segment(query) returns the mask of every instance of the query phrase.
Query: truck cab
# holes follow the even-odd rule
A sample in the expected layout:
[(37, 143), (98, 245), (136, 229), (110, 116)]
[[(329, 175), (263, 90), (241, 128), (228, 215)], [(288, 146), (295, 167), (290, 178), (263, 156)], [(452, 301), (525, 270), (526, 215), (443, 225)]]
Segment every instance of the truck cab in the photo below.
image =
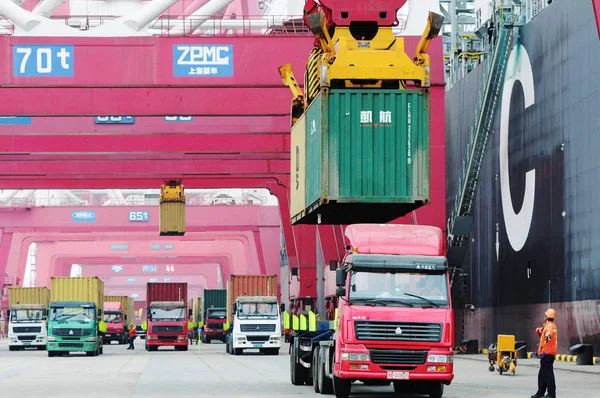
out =
[(47, 346), (48, 356), (50, 357), (67, 355), (70, 352), (86, 352), (86, 356), (97, 356), (103, 353), (102, 336), (103, 323), (102, 320), (102, 309), (97, 307), (95, 302), (65, 301), (59, 302), (51, 302), (49, 310)]
[(237, 298), (232, 308), (234, 316), (230, 331), (229, 340), (229, 352), (235, 355), (241, 355), (245, 349), (258, 349), (262, 353), (273, 355), (278, 355), (281, 347), (281, 319), (277, 297), (271, 296), (242, 296)]
[(8, 312), (9, 323), (8, 332), (8, 343), (10, 351), (20, 350), (29, 347), (36, 347), (40, 350), (46, 350), (47, 331), (46, 322), (47, 310), (44, 305), (38, 304), (16, 304), (11, 306)]
[(188, 351), (188, 336), (186, 311), (186, 306), (185, 302), (179, 301), (153, 301), (147, 309), (146, 342), (145, 350), (152, 351), (157, 351), (158, 347), (165, 346), (171, 346), (180, 351)]
[(122, 309), (122, 304), (119, 302), (104, 302), (104, 321), (106, 324), (106, 332), (103, 337), (103, 344), (111, 344), (112, 341), (116, 341), (120, 344), (125, 344), (128, 340), (128, 334), (125, 325), (124, 315)]
[(219, 340), (225, 343), (226, 341), (226, 332), (224, 328), (227, 318), (226, 308), (209, 308), (206, 310), (204, 326), (203, 342), (210, 344), (212, 340)]
[(408, 393), (424, 393), (434, 397), (442, 397), (444, 385), (449, 385), (453, 379), (453, 312), (450, 299), (447, 261), (444, 256), (400, 255), (394, 254), (366, 254), (352, 253), (346, 257), (344, 266), (336, 270), (336, 294), (339, 298), (337, 326), (332, 340), (320, 343), (327, 369), (337, 396), (349, 396), (352, 381), (358, 380), (373, 384), (394, 384), (395, 392)]

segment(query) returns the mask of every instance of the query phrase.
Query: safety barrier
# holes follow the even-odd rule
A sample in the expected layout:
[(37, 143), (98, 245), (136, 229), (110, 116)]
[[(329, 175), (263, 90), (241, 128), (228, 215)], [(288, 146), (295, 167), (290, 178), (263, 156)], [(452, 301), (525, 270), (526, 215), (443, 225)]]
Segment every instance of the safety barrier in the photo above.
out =
[(334, 313), (334, 320), (332, 321), (318, 319), (317, 315), (313, 311), (309, 311), (307, 315), (301, 313), (298, 315), (292, 314), (286, 311), (283, 314), (284, 331), (286, 335), (291, 331), (297, 332), (301, 331), (314, 332), (318, 330), (335, 330), (337, 326), (338, 311), (336, 309)]

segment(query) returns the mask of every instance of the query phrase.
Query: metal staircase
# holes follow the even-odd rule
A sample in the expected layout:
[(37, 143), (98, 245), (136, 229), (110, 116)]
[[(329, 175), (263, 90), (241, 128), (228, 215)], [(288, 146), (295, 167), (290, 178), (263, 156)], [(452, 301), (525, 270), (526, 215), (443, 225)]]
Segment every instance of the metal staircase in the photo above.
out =
[[(462, 265), (466, 254), (467, 244), (471, 232), (473, 219), (473, 207), (487, 146), (501, 97), (508, 60), (516, 35), (515, 31), (517, 26), (521, 25), (520, 21), (515, 18), (516, 14), (511, 7), (504, 7), (497, 10), (497, 19), (495, 37), (490, 47), (491, 56), (486, 61), (484, 75), (485, 84), (479, 94), (479, 99), (465, 157), (463, 162), (452, 212), (448, 221), (448, 245), (447, 256), (449, 264), (455, 270)], [(454, 280), (455, 272), (452, 272), (451, 284)]]

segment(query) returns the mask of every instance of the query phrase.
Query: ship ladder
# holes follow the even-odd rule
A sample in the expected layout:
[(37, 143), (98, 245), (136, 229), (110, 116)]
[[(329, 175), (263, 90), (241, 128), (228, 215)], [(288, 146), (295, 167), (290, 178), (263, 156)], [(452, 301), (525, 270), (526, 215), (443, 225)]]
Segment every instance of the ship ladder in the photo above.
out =
[(512, 14), (505, 9), (500, 11), (496, 42), (492, 50), (492, 56), (487, 60), (484, 73), (485, 85), (479, 93), (479, 100), (470, 134), (466, 155), (464, 159), (458, 183), (458, 187), (452, 212), (448, 222), (448, 246), (447, 255), (449, 264), (452, 268), (451, 287), (453, 284), (457, 267), (462, 266), (466, 253), (466, 244), (471, 232), (473, 217), (472, 211), (480, 175), (492, 127), (495, 120), (496, 111), (501, 98), (508, 61), (515, 39), (515, 27)]

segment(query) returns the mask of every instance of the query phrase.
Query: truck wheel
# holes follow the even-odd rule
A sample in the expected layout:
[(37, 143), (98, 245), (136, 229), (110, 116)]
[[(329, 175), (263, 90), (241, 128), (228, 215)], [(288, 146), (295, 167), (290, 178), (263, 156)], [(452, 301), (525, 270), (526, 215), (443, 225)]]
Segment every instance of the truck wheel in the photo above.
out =
[(46, 350), (46, 345), (41, 345), (43, 346), (39, 346), (38, 345), (37, 350)]
[(16, 349), (16, 347), (14, 346), (9, 346), (9, 351), (15, 351)]
[(315, 393), (319, 393), (320, 391), (319, 380), (318, 374), (319, 376), (318, 369), (319, 371), (318, 364), (320, 346), (316, 346), (313, 352), (313, 354), (311, 364), (311, 368), (313, 383), (313, 388)]
[(430, 386), (429, 394), (430, 398), (441, 398), (443, 395), (444, 389), (444, 385), (441, 383), (432, 383)]
[(343, 379), (333, 376), (333, 388), (336, 398), (348, 398), (351, 392), (351, 379)]
[(242, 355), (243, 353), (243, 349), (241, 348), (235, 348), (234, 351), (234, 355)]
[(317, 368), (319, 388), (321, 394), (324, 395), (332, 394), (334, 392), (333, 383), (331, 379), (327, 376), (325, 367), (326, 365), (325, 360), (325, 356), (327, 353), (327, 349), (320, 349), (317, 361)]
[(48, 357), (53, 357), (55, 356), (55, 352), (53, 351), (47, 351)]
[(230, 347), (229, 343), (225, 342), (227, 343), (225, 343), (226, 353), (230, 354), (231, 353), (230, 351)]
[(296, 350), (292, 349), (290, 356), (290, 369), (291, 381), (293, 385), (304, 385), (307, 380), (307, 374), (306, 370), (300, 363), (296, 363)]
[(187, 345), (185, 346), (181, 346), (180, 350), (183, 351), (188, 351), (188, 347)]

